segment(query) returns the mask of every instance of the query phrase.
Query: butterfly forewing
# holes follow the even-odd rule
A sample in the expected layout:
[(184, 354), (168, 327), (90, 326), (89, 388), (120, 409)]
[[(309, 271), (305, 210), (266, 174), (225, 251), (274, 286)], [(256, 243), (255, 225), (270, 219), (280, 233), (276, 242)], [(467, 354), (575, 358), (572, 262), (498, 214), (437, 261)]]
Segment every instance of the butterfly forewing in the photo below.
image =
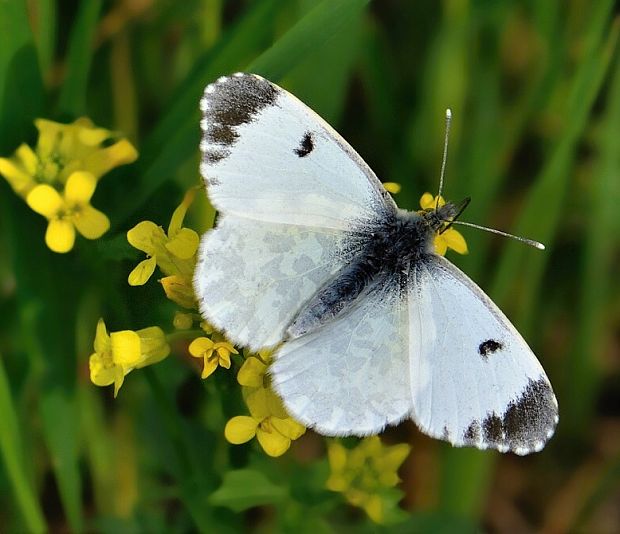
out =
[(354, 222), (358, 224), (380, 218), (384, 212), (395, 210), (395, 205), (374, 174), (352, 148), (322, 119), (289, 93), (257, 75), (240, 74), (222, 78), (207, 87), (201, 102), (203, 135), (201, 172), (206, 181), (211, 202), (221, 212), (245, 218), (270, 222), (348, 230)]

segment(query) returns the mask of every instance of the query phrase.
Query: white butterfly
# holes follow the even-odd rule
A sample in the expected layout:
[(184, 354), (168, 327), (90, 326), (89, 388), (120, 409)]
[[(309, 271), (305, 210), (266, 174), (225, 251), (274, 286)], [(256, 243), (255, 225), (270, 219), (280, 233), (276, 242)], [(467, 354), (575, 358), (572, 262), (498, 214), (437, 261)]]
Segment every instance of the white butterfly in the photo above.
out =
[(201, 101), (203, 135), (201, 173), (205, 179), (209, 198), (220, 214), (217, 226), (202, 237), (194, 284), (203, 316), (235, 343), (253, 350), (279, 345), (271, 369), (272, 383), (292, 417), (326, 435), (369, 435), (411, 417), (424, 433), (459, 446), (471, 446), (525, 454), (541, 450), (553, 433), (558, 420), (557, 402), (545, 372), (520, 334), (481, 289), (450, 262), (433, 252), (433, 236), (458, 212), (454, 203), (422, 214), (400, 210), (364, 161), (326, 122), (289, 93), (257, 75), (239, 73), (208, 85)]

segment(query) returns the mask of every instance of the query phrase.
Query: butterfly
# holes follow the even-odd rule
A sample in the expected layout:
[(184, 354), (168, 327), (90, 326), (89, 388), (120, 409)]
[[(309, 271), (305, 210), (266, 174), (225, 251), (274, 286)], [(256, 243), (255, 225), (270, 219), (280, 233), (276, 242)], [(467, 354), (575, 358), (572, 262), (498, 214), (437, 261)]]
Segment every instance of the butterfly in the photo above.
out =
[(238, 73), (207, 85), (200, 103), (202, 114), (201, 171), (210, 201), (219, 213), (217, 225), (202, 236), (194, 282), (202, 316), (236, 344), (253, 350), (276, 347), (270, 373), (272, 384), (291, 416), (321, 434), (335, 436), (375, 434), (410, 417), (425, 434), (457, 445), (525, 454), (542, 450), (558, 423), (558, 405), (546, 373), (525, 341), (497, 306), (463, 272), (433, 250), (433, 238), (457, 217), (460, 207), (450, 203), (420, 213), (400, 210), (367, 164), (333, 128), (291, 94), (258, 75)]

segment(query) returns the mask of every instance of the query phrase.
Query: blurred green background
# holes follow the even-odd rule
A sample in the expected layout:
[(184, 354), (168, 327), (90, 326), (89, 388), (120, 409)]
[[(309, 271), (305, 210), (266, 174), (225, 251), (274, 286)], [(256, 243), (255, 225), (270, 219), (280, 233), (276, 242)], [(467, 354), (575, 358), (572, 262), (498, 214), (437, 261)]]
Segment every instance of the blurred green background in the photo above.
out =
[[(0, 531), (202, 532), (265, 531), (473, 531), (618, 532), (620, 522), (620, 301), (618, 237), (620, 230), (620, 56), (618, 52), (618, 7), (613, 1), (407, 0), (184, 0), (9, 0), (0, 3), (0, 156), (9, 156), (21, 142), (35, 143), (34, 117), (65, 121), (88, 115), (97, 125), (126, 134), (141, 154), (137, 162), (109, 173), (96, 191), (95, 204), (111, 218), (112, 228), (100, 241), (80, 241), (69, 255), (52, 254), (42, 242), (46, 222), (0, 181)], [(241, 70), (256, 72), (287, 88), (335, 126), (383, 180), (400, 182), (399, 206), (415, 210), (421, 193), (437, 190), (446, 106), (454, 111), (445, 196), (455, 200), (472, 196), (465, 220), (499, 228), (545, 242), (546, 252), (466, 228), (469, 256), (448, 256), (481, 285), (515, 323), (539, 357), (555, 389), (561, 410), (558, 431), (543, 452), (525, 458), (453, 448), (422, 436), (410, 422), (386, 432), (386, 443), (409, 442), (413, 450), (400, 471), (406, 516), (391, 526), (377, 526), (324, 488), (327, 467), (322, 439), (308, 432), (283, 458), (270, 459), (253, 445), (230, 446), (223, 440), (223, 425), (243, 407), (233, 374), (222, 373), (203, 382), (180, 349), (159, 365), (129, 375), (118, 398), (88, 382), (88, 365), (97, 319), (103, 317), (113, 330), (170, 324), (171, 306), (156, 283), (131, 289), (125, 278), (140, 257), (126, 242), (126, 231), (144, 218), (165, 225), (186, 189), (198, 183), (199, 98), (205, 85), (221, 75)], [(244, 501), (227, 501), (216, 493), (227, 471), (250, 466), (263, 475), (253, 487), (234, 490), (253, 494)], [(204, 200), (190, 212), (194, 228), (203, 230), (214, 216)]]

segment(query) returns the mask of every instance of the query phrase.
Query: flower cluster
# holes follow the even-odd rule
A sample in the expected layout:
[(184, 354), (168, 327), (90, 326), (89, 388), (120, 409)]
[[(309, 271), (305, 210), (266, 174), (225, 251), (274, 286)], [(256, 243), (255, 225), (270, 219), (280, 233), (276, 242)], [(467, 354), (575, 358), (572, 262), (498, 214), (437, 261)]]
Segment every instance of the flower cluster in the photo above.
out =
[(144, 367), (158, 362), (165, 358), (171, 352), (163, 331), (158, 327), (149, 327), (137, 331), (125, 330), (108, 334), (104, 321), (100, 319), (98, 323), (94, 345), (95, 352), (90, 356), (89, 363), (91, 381), (97, 386), (106, 386), (114, 384), (114, 392), (115, 398), (123, 383), (124, 377), (134, 369)]
[(249, 355), (245, 360), (237, 376), (237, 380), (243, 387), (243, 396), (250, 412), (250, 416), (236, 416), (229, 420), (225, 428), (225, 437), (230, 443), (237, 444), (245, 443), (256, 437), (263, 450), (270, 456), (274, 457), (281, 456), (290, 448), (292, 441), (297, 439), (305, 433), (305, 427), (290, 417), (284, 408), (280, 399), (271, 389), (266, 371), (270, 361), (271, 355), (267, 350), (257, 354)]
[(410, 446), (406, 444), (400, 444), (392, 446), (383, 445), (378, 435), (361, 440), (357, 447), (350, 449), (345, 448), (339, 441), (331, 441), (328, 445), (328, 459), (330, 467), (330, 475), (326, 484), (327, 488), (333, 491), (341, 493), (350, 504), (362, 508), (373, 521), (377, 523), (389, 522), (389, 511), (395, 512), (401, 493), (394, 488), (400, 481), (397, 471), (410, 452)]
[[(462, 234), (452, 227), (451, 227), (441, 233), (437, 233), (434, 240), (434, 244), (435, 252), (440, 255), (444, 256), (449, 248), (460, 254), (468, 254), (467, 244)], [(445, 205), (445, 201), (442, 196), (434, 197), (431, 193), (425, 192), (420, 199), (420, 205), (423, 210), (435, 209), (436, 205), (441, 206)]]
[(110, 224), (107, 216), (89, 204), (99, 179), (114, 167), (135, 161), (138, 152), (126, 139), (115, 140), (115, 135), (110, 131), (96, 127), (88, 118), (81, 118), (70, 124), (63, 124), (39, 118), (35, 122), (39, 134), (37, 145), (34, 149), (23, 143), (10, 158), (0, 158), (0, 172), (18, 195), (22, 197), (33, 210), (47, 218), (48, 224), (45, 239), (47, 246), (55, 252), (63, 253), (71, 250), (74, 245), (76, 231), (88, 239), (97, 239), (107, 231)]
[(183, 308), (192, 309), (197, 307), (192, 285), (192, 279), (196, 261), (196, 254), (199, 242), (199, 236), (195, 231), (182, 226), (187, 210), (193, 201), (196, 192), (195, 188), (187, 192), (181, 204), (176, 208), (171, 218), (167, 232), (160, 226), (150, 221), (143, 221), (127, 232), (127, 239), (132, 246), (147, 254), (147, 258), (139, 263), (128, 276), (128, 283), (133, 286), (143, 285), (149, 280), (157, 266), (166, 276), (160, 280), (167, 297)]

